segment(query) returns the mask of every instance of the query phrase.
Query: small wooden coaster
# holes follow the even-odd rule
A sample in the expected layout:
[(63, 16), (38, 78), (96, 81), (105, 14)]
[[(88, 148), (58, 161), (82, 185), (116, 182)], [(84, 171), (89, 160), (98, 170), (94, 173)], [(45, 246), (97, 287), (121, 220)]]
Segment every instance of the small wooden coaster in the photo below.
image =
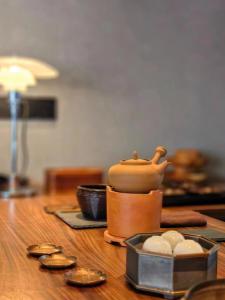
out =
[(126, 247), (126, 244), (124, 242), (126, 238), (118, 237), (114, 236), (110, 234), (109, 233), (107, 229), (104, 233), (104, 240), (109, 243), (114, 244), (118, 244), (123, 247)]
[(106, 221), (100, 221), (90, 220), (86, 219), (80, 211), (77, 211), (71, 212), (70, 211), (66, 212), (58, 211), (54, 214), (58, 217), (72, 228), (75, 229), (79, 229), (98, 228), (105, 227), (107, 226)]

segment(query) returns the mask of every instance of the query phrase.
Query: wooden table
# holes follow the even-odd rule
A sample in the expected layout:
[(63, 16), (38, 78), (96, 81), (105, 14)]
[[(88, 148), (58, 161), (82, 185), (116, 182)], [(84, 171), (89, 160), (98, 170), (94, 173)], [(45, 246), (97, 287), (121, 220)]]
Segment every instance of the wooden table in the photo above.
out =
[[(110, 299), (121, 300), (136, 299), (159, 299), (159, 298), (136, 292), (124, 280), (126, 249), (108, 244), (103, 239), (103, 235), (104, 229), (79, 230), (73, 230), (53, 215), (46, 214), (43, 209), (44, 205), (60, 203), (75, 203), (75, 196), (38, 196), (33, 198), (4, 200), (0, 200), (0, 272), (1, 276), (0, 285), (0, 300), (10, 299), (15, 300), (37, 300), (41, 299), (52, 300), (60, 299), (67, 300), (82, 300), (87, 299), (91, 300)], [(77, 256), (79, 266), (91, 267), (105, 271), (108, 276), (108, 280), (106, 284), (97, 287), (89, 288), (79, 288), (67, 286), (64, 282), (63, 275), (65, 271), (52, 271), (41, 269), (39, 263), (36, 259), (27, 257), (26, 250), (27, 246), (44, 242), (49, 242), (63, 246), (66, 254)], [(225, 277), (225, 243), (221, 245), (219, 253), (219, 260), (218, 277)], [(208, 217), (208, 227), (217, 228), (221, 230), (225, 230), (225, 223)], [(216, 205), (209, 208), (225, 208), (225, 205)], [(171, 209), (188, 209), (186, 208), (168, 208)], [(200, 207), (207, 209), (210, 206)]]

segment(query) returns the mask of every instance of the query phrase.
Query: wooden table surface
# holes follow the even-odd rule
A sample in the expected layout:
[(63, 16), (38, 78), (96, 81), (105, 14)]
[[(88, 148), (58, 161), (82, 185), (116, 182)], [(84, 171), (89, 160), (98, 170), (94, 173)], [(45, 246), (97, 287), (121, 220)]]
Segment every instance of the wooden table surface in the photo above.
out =
[[(50, 204), (58, 204), (75, 203), (75, 196), (70, 195), (58, 196), (45, 196), (43, 195), (32, 198), (22, 199), (0, 200), (0, 272), (1, 276), (0, 285), (0, 300), (12, 299), (15, 300), (40, 300), (44, 299), (49, 300), (62, 299), (68, 300), (72, 299), (81, 300), (87, 299), (91, 300), (110, 299), (121, 300), (136, 299), (160, 299), (151, 295), (139, 293), (134, 290), (126, 283), (124, 278), (126, 249), (108, 244), (103, 239), (103, 235), (104, 229), (74, 230), (65, 224), (53, 215), (46, 214), (43, 207)], [(49, 242), (63, 246), (65, 253), (69, 255), (73, 255), (77, 256), (79, 266), (95, 268), (99, 269), (107, 273), (108, 277), (107, 283), (103, 285), (91, 288), (80, 288), (65, 285), (63, 275), (66, 271), (51, 271), (40, 268), (39, 263), (36, 259), (28, 257), (26, 251), (27, 246), (45, 242)], [(225, 277), (225, 243), (221, 245), (219, 253), (218, 277)], [(225, 231), (225, 223), (208, 217), (208, 226)], [(192, 207), (192, 209), (223, 208), (224, 210), (225, 205), (212, 205), (208, 206)], [(187, 209), (187, 207), (181, 207), (177, 208), (167, 208), (173, 210), (180, 209)]]

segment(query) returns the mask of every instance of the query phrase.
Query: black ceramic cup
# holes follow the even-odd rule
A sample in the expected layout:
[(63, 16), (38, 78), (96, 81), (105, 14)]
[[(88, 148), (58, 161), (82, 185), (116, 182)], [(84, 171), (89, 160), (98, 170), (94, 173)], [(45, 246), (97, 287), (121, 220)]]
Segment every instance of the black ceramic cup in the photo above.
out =
[(95, 220), (106, 220), (106, 185), (100, 184), (93, 185), (95, 184), (91, 185), (80, 185), (77, 189), (77, 199), (84, 217), (88, 219)]

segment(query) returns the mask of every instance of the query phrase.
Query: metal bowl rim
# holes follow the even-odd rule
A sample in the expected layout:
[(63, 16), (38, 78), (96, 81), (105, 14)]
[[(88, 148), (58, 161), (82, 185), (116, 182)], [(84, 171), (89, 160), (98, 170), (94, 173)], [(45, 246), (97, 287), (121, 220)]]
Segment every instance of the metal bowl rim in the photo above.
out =
[(220, 278), (222, 279), (209, 280), (198, 283), (194, 285), (189, 289), (187, 291), (184, 296), (181, 300), (187, 300), (197, 289), (198, 291), (198, 288), (206, 287), (211, 284), (213, 286), (217, 284), (218, 283), (224, 284), (224, 288), (225, 286), (225, 280), (224, 278)]

